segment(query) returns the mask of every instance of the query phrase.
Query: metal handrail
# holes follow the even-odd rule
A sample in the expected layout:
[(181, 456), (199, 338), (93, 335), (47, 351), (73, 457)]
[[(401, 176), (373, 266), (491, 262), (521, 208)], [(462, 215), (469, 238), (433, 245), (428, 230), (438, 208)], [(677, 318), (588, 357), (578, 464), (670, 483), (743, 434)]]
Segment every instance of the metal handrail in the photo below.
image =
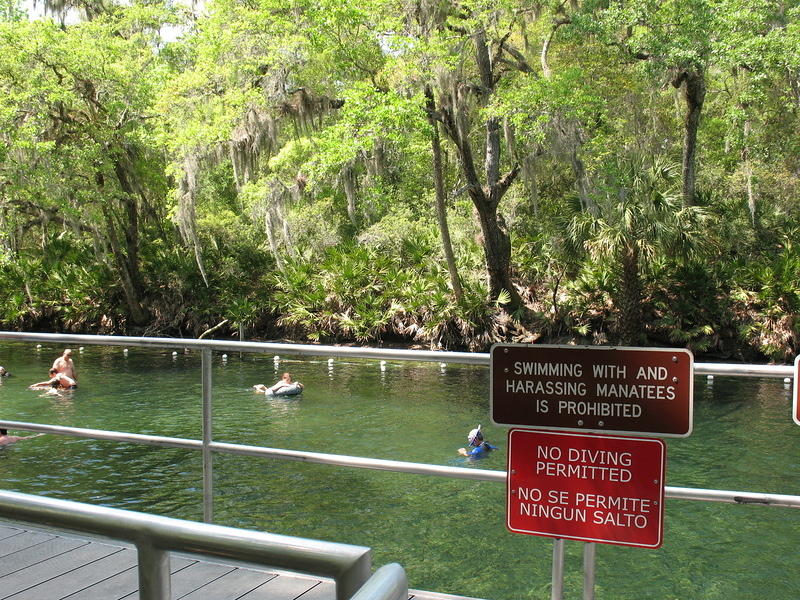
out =
[[(334, 578), (337, 600), (346, 600), (354, 596), (369, 581), (371, 566), (370, 548), (188, 521), (161, 516), (0, 490), (0, 516), (14, 520), (101, 535), (134, 543), (137, 547), (140, 597), (144, 600), (170, 600), (170, 551), (181, 551), (221, 557)], [(398, 598), (395, 593), (406, 580), (394, 568), (381, 574), (367, 589), (373, 595), (357, 594), (358, 600)], [(393, 595), (380, 595), (379, 590), (386, 588)]]
[[(211, 442), (208, 447), (211, 451), (223, 453), (329, 465), (445, 477), (478, 481), (491, 481), (505, 483), (507, 479), (507, 471), (457, 467), (305, 451), (217, 442)], [(0, 426), (11, 429), (93, 439), (197, 450), (203, 449), (204, 444), (200, 440), (50, 425), (4, 420), (0, 420)], [(665, 494), (667, 498), (675, 499), (800, 508), (800, 496), (794, 495), (665, 486)]]
[[(234, 341), (122, 336), (107, 336), (0, 331), (0, 340), (76, 344), (104, 345), (203, 350), (230, 352), (276, 353), (303, 356), (321, 356), (339, 358), (355, 358), (448, 363), (490, 366), (490, 353), (479, 353), (333, 346), (302, 344), (259, 342), (240, 342)], [(792, 365), (774, 365), (710, 363), (694, 362), (694, 374), (703, 375), (791, 377), (795, 374)]]
[(403, 568), (398, 563), (390, 563), (378, 569), (362, 587), (352, 598), (352, 600), (407, 600), (409, 595), (407, 577)]

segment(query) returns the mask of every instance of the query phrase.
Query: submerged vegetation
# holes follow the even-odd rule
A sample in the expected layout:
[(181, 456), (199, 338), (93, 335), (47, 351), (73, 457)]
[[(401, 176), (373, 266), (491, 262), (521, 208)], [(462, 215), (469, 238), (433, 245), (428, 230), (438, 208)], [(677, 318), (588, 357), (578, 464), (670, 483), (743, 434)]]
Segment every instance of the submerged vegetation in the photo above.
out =
[(503, 2), (209, 0), (203, 3), (162, 0), (43, 2), (51, 17), (30, 21), (18, 0), (0, 0), (0, 328), (185, 336), (216, 335), (343, 343), (403, 343), (435, 348), (486, 350), (494, 341), (685, 346), (697, 353), (733, 359), (789, 361), (800, 347), (800, 3), (732, 0)]

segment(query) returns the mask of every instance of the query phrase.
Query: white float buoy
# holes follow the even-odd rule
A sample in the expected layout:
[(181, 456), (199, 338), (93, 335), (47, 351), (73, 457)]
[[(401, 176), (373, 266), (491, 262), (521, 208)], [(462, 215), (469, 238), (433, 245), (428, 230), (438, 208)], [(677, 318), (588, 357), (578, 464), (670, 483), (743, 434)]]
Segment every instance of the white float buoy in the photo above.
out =
[(279, 362), (281, 360), (279, 355), (275, 355), (273, 358), (274, 362)]
[(791, 378), (787, 377), (788, 378), (784, 378), (784, 383), (789, 384), (787, 383), (791, 383)]
[(172, 354), (173, 357), (177, 357), (178, 353), (177, 351), (173, 351)]
[(385, 371), (386, 369), (386, 362), (387, 361), (384, 360), (380, 361), (380, 369), (381, 371)]
[(221, 357), (223, 361), (226, 361), (228, 357), (228, 355), (226, 354), (222, 354), (222, 357)]
[(333, 358), (329, 358), (327, 362), (329, 363), (327, 364), (332, 366), (334, 362), (334, 360)]
[(43, 347), (42, 346), (41, 344), (37, 344), (36, 349), (39, 350)]
[(127, 355), (129, 351), (126, 347), (124, 350), (123, 348), (123, 353)]
[(79, 352), (82, 353), (84, 352), (84, 347), (79, 347)]

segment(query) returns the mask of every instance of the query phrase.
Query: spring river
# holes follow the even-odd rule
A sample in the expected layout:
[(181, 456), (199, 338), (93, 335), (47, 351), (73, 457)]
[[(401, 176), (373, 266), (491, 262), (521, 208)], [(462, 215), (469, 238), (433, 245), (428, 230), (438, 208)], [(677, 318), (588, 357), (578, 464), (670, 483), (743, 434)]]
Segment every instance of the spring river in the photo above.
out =
[[(217, 454), (214, 459), (214, 518), (218, 524), (369, 546), (376, 566), (397, 561), (406, 568), (412, 588), (498, 600), (549, 599), (552, 540), (509, 532), (505, 525), (505, 487), (501, 484)], [(214, 441), (487, 469), (506, 470), (506, 430), (490, 424), (488, 413), (489, 368), (390, 361), (383, 372), (376, 361), (357, 360), (297, 359), (285, 357), (277, 364), (272, 355), (232, 354), (225, 360), (213, 354)], [(597, 545), (596, 599), (787, 599), (800, 597), (800, 571), (797, 567), (800, 510), (667, 499), (663, 546), (658, 550)], [(74, 354), (80, 389), (54, 397), (25, 388), (31, 382), (43, 380), (62, 347), (13, 342), (0, 343), (0, 361), (13, 375), (0, 380), (0, 417), (10, 420), (201, 439), (200, 355), (163, 350), (92, 346)], [(694, 432), (689, 438), (668, 439), (667, 485), (800, 495), (800, 428), (792, 422), (790, 392), (781, 379), (717, 377), (711, 384), (703, 376), (695, 379)], [(202, 519), (201, 455), (193, 451), (47, 435), (0, 449), (0, 474), (5, 489), (195, 520)], [(479, 424), (499, 450), (474, 465), (456, 455), (468, 431)], [(307, 387), (298, 398), (269, 398), (252, 392), (253, 383), (272, 383), (286, 369)], [(582, 543), (567, 541), (565, 597), (580, 597), (582, 586)]]

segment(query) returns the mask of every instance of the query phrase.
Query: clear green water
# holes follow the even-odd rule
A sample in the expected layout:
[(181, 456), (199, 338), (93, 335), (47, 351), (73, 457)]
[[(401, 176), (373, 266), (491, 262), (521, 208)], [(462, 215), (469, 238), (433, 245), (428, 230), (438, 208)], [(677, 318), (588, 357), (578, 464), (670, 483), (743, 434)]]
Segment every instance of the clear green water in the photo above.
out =
[[(549, 597), (552, 543), (549, 539), (510, 533), (505, 528), (504, 485), (221, 455), (215, 457), (215, 518), (217, 523), (373, 547), (375, 566), (398, 560), (406, 569), (413, 588), (502, 600)], [(449, 366), (442, 374), (438, 364), (389, 362), (384, 373), (371, 361), (337, 361), (329, 372), (327, 359), (282, 361), (276, 370), (272, 356), (231, 355), (226, 362), (214, 354), (214, 439), (221, 441), (439, 464), (471, 466), (455, 455), (470, 428), (482, 423), (488, 439), (502, 448), (476, 466), (505, 471), (505, 430), (488, 424), (488, 368)], [(800, 576), (796, 564), (800, 525), (799, 510), (669, 500), (666, 507), (664, 547), (655, 550), (598, 545), (597, 599), (784, 599), (800, 597)], [(0, 383), (0, 415), (5, 419), (193, 438), (201, 438), (200, 356), (151, 350), (90, 347), (75, 357), (81, 388), (58, 399), (25, 389), (28, 383), (42, 379), (61, 348), (9, 343), (0, 345), (0, 362), (14, 374)], [(695, 381), (695, 428), (691, 438), (668, 440), (668, 485), (800, 494), (800, 428), (791, 421), (789, 392), (781, 380), (717, 378), (710, 388), (703, 377)], [(6, 489), (198, 520), (202, 517), (200, 453), (47, 435), (0, 450), (0, 473)], [(270, 399), (250, 391), (254, 383), (272, 383), (286, 369), (307, 386), (300, 399)], [(582, 581), (580, 542), (567, 542), (566, 597), (580, 598)]]

